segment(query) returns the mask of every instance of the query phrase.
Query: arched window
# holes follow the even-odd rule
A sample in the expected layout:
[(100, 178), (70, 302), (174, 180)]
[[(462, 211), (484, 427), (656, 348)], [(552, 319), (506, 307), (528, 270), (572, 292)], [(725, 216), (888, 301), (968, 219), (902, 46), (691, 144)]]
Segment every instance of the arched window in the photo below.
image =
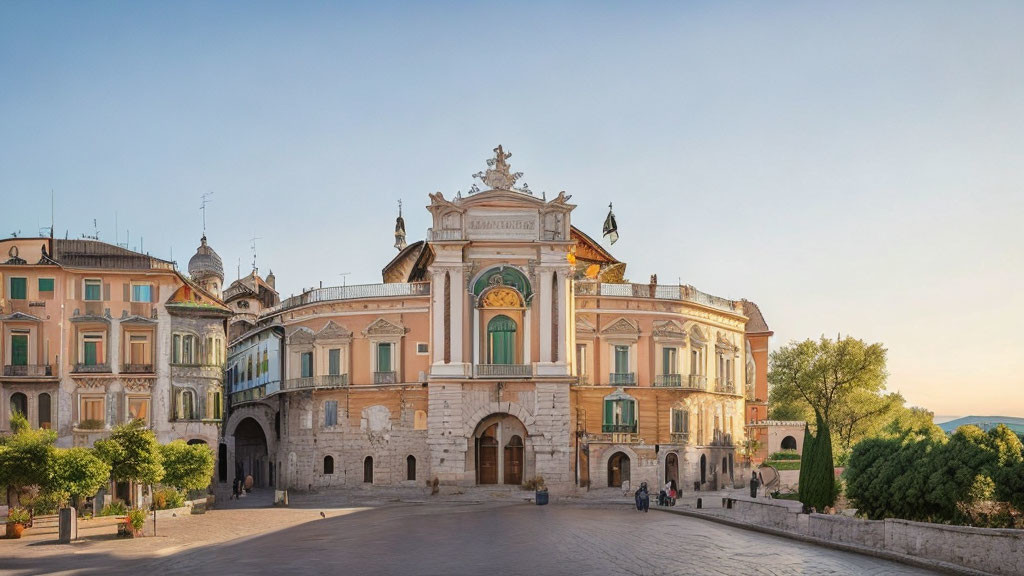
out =
[(782, 439), (781, 445), (781, 449), (786, 450), (796, 450), (797, 446), (796, 439), (792, 436), (787, 436)]
[(12, 416), (16, 412), (25, 417), (27, 417), (28, 412), (27, 407), (27, 396), (24, 394), (19, 392), (11, 395), (10, 400), (11, 412)]
[(41, 393), (38, 398), (38, 420), (39, 428), (44, 429), (50, 429), (52, 426), (51, 403), (51, 396), (47, 393)]
[(412, 481), (416, 480), (416, 459), (413, 455), (408, 455), (406, 460), (407, 466), (407, 480)]
[(328, 455), (324, 457), (323, 464), (323, 474), (330, 475), (334, 473), (334, 460), (332, 456)]
[(364, 460), (363, 481), (365, 483), (373, 483), (373, 459), (371, 456), (367, 456)]
[(490, 320), (487, 327), (489, 360), (489, 364), (516, 364), (516, 323), (506, 315), (498, 315)]

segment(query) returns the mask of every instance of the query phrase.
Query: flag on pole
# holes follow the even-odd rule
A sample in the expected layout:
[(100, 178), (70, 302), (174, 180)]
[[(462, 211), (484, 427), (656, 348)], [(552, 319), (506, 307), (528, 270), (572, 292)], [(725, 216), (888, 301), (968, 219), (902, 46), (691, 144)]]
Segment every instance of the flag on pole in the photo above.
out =
[(609, 207), (609, 212), (603, 226), (603, 236), (608, 237), (612, 245), (616, 242), (618, 238), (617, 225), (615, 217), (612, 211), (612, 205), (610, 202)]

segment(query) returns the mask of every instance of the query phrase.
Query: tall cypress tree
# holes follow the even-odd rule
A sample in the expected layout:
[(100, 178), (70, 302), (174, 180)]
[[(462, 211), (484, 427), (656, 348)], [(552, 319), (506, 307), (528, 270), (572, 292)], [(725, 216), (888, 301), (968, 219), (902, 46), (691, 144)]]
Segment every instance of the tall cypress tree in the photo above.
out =
[(805, 442), (801, 464), (799, 491), (799, 499), (805, 506), (812, 507), (821, 512), (827, 507), (834, 505), (837, 496), (835, 488), (834, 467), (830, 432), (820, 412), (815, 411), (817, 434), (810, 438), (810, 447), (806, 443), (810, 433), (805, 428)]

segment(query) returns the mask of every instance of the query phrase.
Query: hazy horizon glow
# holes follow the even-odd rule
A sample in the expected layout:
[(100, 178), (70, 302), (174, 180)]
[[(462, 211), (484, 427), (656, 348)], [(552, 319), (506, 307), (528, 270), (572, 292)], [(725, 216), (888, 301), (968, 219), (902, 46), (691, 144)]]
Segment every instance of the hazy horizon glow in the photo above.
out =
[(585, 3), (467, 4), (458, 3), (280, 4), (0, 3), (0, 196), (0, 234), (34, 235), (50, 221), (50, 191), (54, 190), (56, 235), (92, 233), (94, 218), (105, 242), (130, 231), (132, 246), (186, 265), (201, 236), (200, 194), (212, 191), (206, 234), (223, 259), (228, 282), (251, 267), (250, 238), (257, 236), (258, 266), (275, 271), (283, 297), (311, 286), (379, 282), (381, 268), (391, 259), (396, 201), (402, 198), (410, 242), (422, 238), (428, 225), (427, 193), (467, 191), (495, 145), (502, 143), (534, 192), (573, 194), (573, 223), (597, 239), (609, 202), (614, 202), (621, 239), (611, 250), (641, 283), (656, 272), (663, 283), (684, 282), (716, 295), (757, 301), (775, 333), (773, 345), (838, 333), (884, 343), (889, 351), (889, 389), (941, 415), (1024, 415), (1024, 359), (1017, 340), (1024, 313), (1024, 245), (1018, 236), (1024, 210), (1024, 73), (1023, 3), (643, 3), (624, 6)]

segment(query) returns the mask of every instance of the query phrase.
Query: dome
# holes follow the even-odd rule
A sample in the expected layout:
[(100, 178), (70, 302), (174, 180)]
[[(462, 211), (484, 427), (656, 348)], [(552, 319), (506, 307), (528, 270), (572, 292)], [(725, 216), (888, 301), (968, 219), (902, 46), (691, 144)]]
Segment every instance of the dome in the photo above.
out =
[(188, 267), (188, 272), (191, 277), (195, 279), (213, 275), (223, 279), (223, 268), (222, 261), (218, 254), (207, 244), (207, 240), (204, 234), (201, 240), (201, 244), (198, 248), (195, 255), (189, 260)]

